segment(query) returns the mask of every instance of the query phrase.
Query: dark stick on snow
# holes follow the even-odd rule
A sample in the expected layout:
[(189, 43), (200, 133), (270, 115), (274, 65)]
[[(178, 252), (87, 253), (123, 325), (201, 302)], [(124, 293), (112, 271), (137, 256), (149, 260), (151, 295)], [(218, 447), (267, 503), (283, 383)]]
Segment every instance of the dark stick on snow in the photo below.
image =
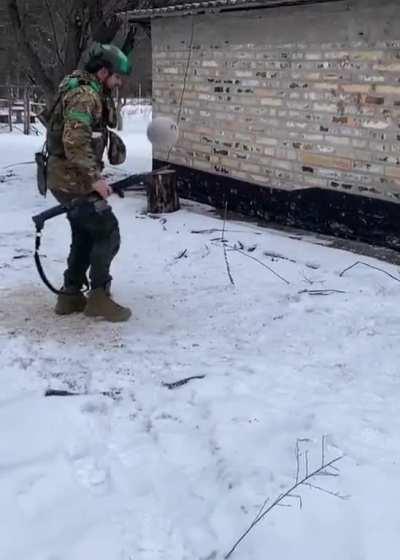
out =
[(58, 390), (50, 389), (46, 391), (44, 396), (47, 397), (52, 397), (56, 396), (58, 397), (77, 396), (81, 396), (85, 395), (84, 393), (80, 393), (72, 392), (65, 390)]
[[(93, 396), (93, 394), (81, 392), (73, 392), (65, 390), (47, 389), (44, 395), (46, 397), (61, 397), (84, 396)], [(119, 392), (105, 391), (103, 392), (93, 393), (96, 395), (106, 396), (112, 398), (119, 396)]]
[[(222, 229), (220, 228), (209, 228), (211, 229), (191, 230), (190, 233), (193, 234), (209, 234), (218, 233), (222, 231)], [(261, 233), (250, 230), (246, 231), (242, 230), (235, 230), (225, 229), (225, 232), (234, 233), (252, 233), (256, 235), (261, 235)]]
[(231, 247), (228, 249), (235, 251), (236, 251), (245, 256), (257, 262), (261, 265), (266, 268), (277, 277), (287, 284), (288, 285), (290, 285), (290, 282), (286, 279), (277, 273), (270, 267), (255, 257), (241, 250), (236, 247)]
[(225, 204), (225, 208), (223, 226), (221, 234), (221, 242), (223, 246), (224, 258), (226, 266), (229, 279), (232, 285), (235, 286), (235, 283), (232, 276), (228, 259), (227, 252), (226, 244), (224, 236), (225, 232), (225, 228), (227, 216), (227, 211), (228, 203), (226, 200)]
[(381, 272), (385, 274), (391, 278), (399, 282), (400, 282), (400, 279), (388, 272), (380, 268), (361, 261), (358, 261), (353, 264), (342, 271), (339, 275), (341, 278), (348, 271), (360, 264), (368, 267)]
[(281, 255), (277, 253), (265, 251), (264, 250), (263, 254), (268, 257), (271, 257), (272, 259), (276, 258), (275, 259), (285, 260), (292, 263), (297, 263), (297, 261), (288, 257)]
[(197, 379), (201, 379), (205, 378), (205, 375), (196, 375), (198, 376), (193, 376), (179, 380), (175, 382), (164, 382), (161, 384), (171, 390), (182, 386), (188, 383), (189, 381)]
[(331, 295), (332, 293), (336, 293), (345, 294), (346, 292), (341, 290), (331, 289), (315, 289), (313, 290), (305, 289), (300, 291), (299, 290), (298, 294), (302, 294), (306, 293), (310, 295)]
[(184, 250), (178, 254), (175, 258), (175, 260), (178, 260), (184, 257), (187, 257), (187, 249)]

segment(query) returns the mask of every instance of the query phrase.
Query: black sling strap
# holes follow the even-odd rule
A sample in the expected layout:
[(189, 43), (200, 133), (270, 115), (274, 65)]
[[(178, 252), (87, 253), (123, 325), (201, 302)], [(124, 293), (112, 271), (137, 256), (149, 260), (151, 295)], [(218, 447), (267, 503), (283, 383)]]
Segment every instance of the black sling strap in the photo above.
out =
[[(48, 289), (58, 295), (62, 294), (77, 295), (73, 293), (64, 292), (54, 287), (48, 279), (45, 273), (42, 265), (40, 259), (39, 251), (41, 243), (42, 231), (47, 220), (67, 213), (77, 207), (80, 204), (72, 202), (68, 204), (59, 204), (32, 217), (36, 230), (35, 247), (34, 258), (37, 269), (41, 279)], [(112, 189), (119, 197), (123, 198), (125, 191), (143, 190), (143, 187), (139, 184), (145, 182), (148, 178), (169, 168), (166, 165), (165, 167), (148, 172), (138, 174), (134, 174), (125, 178), (115, 182), (110, 185)], [(89, 285), (86, 279), (85, 285), (88, 291)], [(89, 200), (88, 202), (93, 202)]]
[[(58, 205), (32, 217), (36, 228), (35, 245), (34, 259), (37, 270), (41, 279), (49, 290), (58, 295), (63, 294), (69, 294), (68, 292), (64, 292), (54, 287), (48, 279), (44, 271), (40, 258), (39, 251), (41, 244), (42, 231), (47, 220), (60, 215), (67, 213), (69, 209), (67, 206), (62, 205)], [(69, 295), (77, 295), (72, 293)]]

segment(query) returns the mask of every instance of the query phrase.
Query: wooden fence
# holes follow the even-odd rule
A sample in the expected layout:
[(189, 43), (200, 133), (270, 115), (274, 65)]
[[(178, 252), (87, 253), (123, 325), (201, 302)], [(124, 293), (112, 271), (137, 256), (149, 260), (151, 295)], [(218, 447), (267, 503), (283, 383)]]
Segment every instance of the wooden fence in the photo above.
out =
[[(32, 133), (33, 126), (38, 122), (37, 115), (45, 106), (39, 89), (32, 86), (8, 85), (0, 85), (0, 130), (5, 128), (11, 132), (15, 129), (19, 130), (23, 129), (24, 134), (28, 135)], [(134, 105), (140, 107), (146, 107), (151, 105), (151, 98), (143, 97), (140, 95), (137, 97), (120, 97), (116, 91), (116, 100), (118, 116), (118, 129), (122, 131), (122, 116), (123, 108), (127, 105)], [(141, 94), (140, 88), (138, 93)]]
[(16, 85), (0, 85), (0, 126), (5, 125), (10, 132), (22, 125), (24, 134), (29, 135), (32, 131), (32, 125), (37, 122), (37, 115), (46, 105), (40, 101), (41, 97), (38, 88)]

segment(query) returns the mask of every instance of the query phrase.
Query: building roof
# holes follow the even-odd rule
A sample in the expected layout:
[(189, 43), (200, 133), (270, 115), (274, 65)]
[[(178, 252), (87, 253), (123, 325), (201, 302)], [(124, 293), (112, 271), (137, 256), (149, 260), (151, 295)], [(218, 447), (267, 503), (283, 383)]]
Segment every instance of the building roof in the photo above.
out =
[(343, 0), (201, 0), (195, 1), (167, 0), (166, 2), (162, 2), (163, 6), (158, 7), (154, 6), (157, 2), (152, 3), (154, 7), (141, 9), (128, 9), (126, 13), (128, 17), (131, 21), (135, 21), (146, 20), (158, 17), (162, 17), (209, 13), (216, 13), (233, 11), (242, 9), (261, 9), (285, 6), (303, 5), (321, 3), (337, 2)]

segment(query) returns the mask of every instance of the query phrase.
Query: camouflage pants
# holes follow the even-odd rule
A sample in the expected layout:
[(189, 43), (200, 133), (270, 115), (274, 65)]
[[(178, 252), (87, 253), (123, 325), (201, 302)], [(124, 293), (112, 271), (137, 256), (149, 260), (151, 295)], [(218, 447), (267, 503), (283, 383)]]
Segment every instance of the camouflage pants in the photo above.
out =
[(88, 269), (91, 289), (104, 288), (111, 282), (110, 267), (112, 261), (120, 248), (120, 236), (118, 222), (110, 207), (104, 200), (95, 205), (87, 203), (68, 213), (68, 219), (70, 223), (72, 235), (72, 241), (67, 264), (68, 266), (64, 274), (64, 287), (80, 290), (85, 282)]

